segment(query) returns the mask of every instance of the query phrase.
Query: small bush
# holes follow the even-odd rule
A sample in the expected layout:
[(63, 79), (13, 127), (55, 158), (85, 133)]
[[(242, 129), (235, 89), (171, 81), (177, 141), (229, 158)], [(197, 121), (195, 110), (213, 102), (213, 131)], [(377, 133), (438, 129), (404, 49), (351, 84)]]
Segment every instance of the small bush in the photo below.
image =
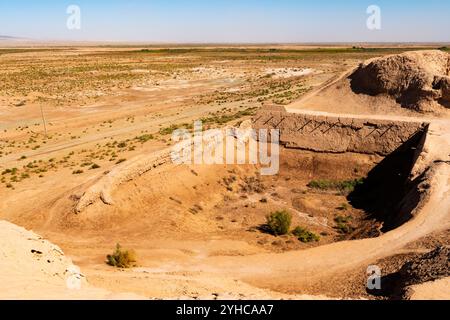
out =
[(93, 170), (101, 168), (100, 165), (94, 163), (93, 165), (92, 163), (91, 169)]
[(136, 261), (136, 256), (134, 251), (132, 250), (123, 250), (120, 245), (121, 244), (117, 244), (114, 253), (110, 255), (107, 255), (107, 264), (114, 267), (121, 268), (130, 268), (134, 266), (135, 266), (137, 259)]
[(18, 170), (17, 168), (13, 168), (11, 169), (7, 169), (2, 172), (2, 175), (10, 174), (12, 175), (16, 175), (16, 174)]
[(339, 233), (344, 234), (348, 234), (352, 233), (355, 229), (350, 225), (352, 218), (351, 216), (343, 217), (344, 216), (339, 216), (334, 219), (336, 223), (336, 225), (335, 229), (337, 229)]
[(145, 135), (140, 136), (135, 139), (139, 140), (142, 143), (144, 143), (150, 140), (153, 140), (154, 138), (154, 136), (149, 134), (145, 134)]
[(343, 216), (338, 216), (334, 219), (336, 223), (349, 223), (352, 219), (352, 217), (350, 216), (345, 217)]
[(81, 170), (76, 170), (72, 172), (74, 173), (72, 174), (77, 175), (81, 174), (85, 171)]
[(269, 231), (275, 235), (284, 235), (288, 233), (289, 232), (292, 220), (292, 217), (290, 213), (284, 210), (283, 211), (279, 211), (272, 213), (266, 217), (267, 221), (267, 225), (269, 229)]
[(173, 134), (174, 131), (181, 128), (180, 127), (179, 125), (172, 125), (170, 126), (169, 127), (160, 129), (159, 132), (162, 135), (169, 135)]
[(337, 229), (339, 233), (344, 234), (349, 234), (353, 232), (354, 230), (354, 228), (347, 224), (341, 223), (337, 223), (336, 228)]
[(23, 179), (27, 179), (31, 177), (30, 176), (28, 173), (22, 173), (21, 176), (22, 181)]
[(320, 241), (320, 236), (319, 236), (312, 232), (304, 228), (300, 227), (296, 227), (292, 232), (292, 234), (298, 238), (301, 242), (306, 243), (312, 242), (316, 242)]

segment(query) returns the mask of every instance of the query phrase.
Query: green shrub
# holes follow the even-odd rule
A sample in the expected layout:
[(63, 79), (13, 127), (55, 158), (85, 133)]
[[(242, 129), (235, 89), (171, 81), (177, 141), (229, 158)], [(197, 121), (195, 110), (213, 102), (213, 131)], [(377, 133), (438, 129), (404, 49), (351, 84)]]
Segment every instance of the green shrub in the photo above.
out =
[(320, 241), (320, 236), (319, 236), (312, 232), (304, 228), (300, 227), (296, 227), (292, 232), (292, 234), (298, 238), (301, 242), (306, 243), (312, 242), (316, 242)]
[(267, 221), (267, 225), (269, 229), (269, 231), (275, 235), (284, 235), (288, 233), (291, 225), (292, 219), (292, 217), (290, 213), (284, 210), (282, 211), (277, 211), (272, 213), (266, 217)]
[(117, 244), (116, 247), (115, 251), (111, 255), (107, 255), (107, 264), (114, 267), (121, 268), (130, 268), (134, 266), (135, 266), (137, 260), (136, 259), (136, 255), (134, 251), (132, 250), (123, 250), (120, 245), (121, 244)]

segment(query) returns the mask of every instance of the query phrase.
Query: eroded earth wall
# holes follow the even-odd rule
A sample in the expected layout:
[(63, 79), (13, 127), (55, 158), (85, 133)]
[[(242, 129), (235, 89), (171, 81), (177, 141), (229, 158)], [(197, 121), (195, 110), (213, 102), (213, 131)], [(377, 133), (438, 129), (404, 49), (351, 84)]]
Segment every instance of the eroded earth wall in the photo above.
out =
[(424, 122), (382, 120), (335, 116), (316, 115), (304, 113), (295, 113), (287, 112), (283, 107), (269, 107), (261, 110), (253, 117), (253, 128), (258, 129), (280, 129), (280, 143), (287, 148), (300, 149), (321, 152), (341, 153), (350, 152), (368, 154), (377, 154), (385, 156), (391, 153), (421, 131), (427, 131), (428, 124)]

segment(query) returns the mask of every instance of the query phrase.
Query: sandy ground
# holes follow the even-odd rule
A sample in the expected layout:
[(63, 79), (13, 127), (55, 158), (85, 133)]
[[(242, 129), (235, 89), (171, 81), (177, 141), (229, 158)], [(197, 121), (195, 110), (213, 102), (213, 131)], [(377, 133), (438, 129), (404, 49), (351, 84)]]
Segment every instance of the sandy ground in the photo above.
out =
[(113, 294), (106, 290), (95, 288), (87, 283), (85, 276), (80, 272), (79, 268), (73, 265), (70, 259), (66, 258), (61, 249), (34, 233), (4, 221), (0, 221), (0, 252), (1, 260), (0, 264), (2, 289), (0, 295), (1, 299), (100, 299), (140, 299), (144, 298), (133, 294)]

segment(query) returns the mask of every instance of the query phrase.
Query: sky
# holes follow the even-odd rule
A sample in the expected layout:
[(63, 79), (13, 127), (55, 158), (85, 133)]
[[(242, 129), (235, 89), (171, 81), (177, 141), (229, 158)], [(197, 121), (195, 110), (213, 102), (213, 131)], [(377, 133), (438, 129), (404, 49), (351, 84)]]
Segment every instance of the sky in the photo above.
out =
[[(111, 41), (130, 42), (205, 43), (283, 43), (312, 42), (450, 42), (450, 0), (444, 0), (304, 0), (124, 0), (0, 0), (0, 35), (21, 37), (39, 40)], [(370, 15), (366, 12), (369, 5), (377, 5), (381, 11), (381, 30), (369, 30), (366, 22)], [(69, 5), (77, 5), (80, 9), (80, 29), (67, 29), (67, 20), (72, 16), (66, 12)]]

